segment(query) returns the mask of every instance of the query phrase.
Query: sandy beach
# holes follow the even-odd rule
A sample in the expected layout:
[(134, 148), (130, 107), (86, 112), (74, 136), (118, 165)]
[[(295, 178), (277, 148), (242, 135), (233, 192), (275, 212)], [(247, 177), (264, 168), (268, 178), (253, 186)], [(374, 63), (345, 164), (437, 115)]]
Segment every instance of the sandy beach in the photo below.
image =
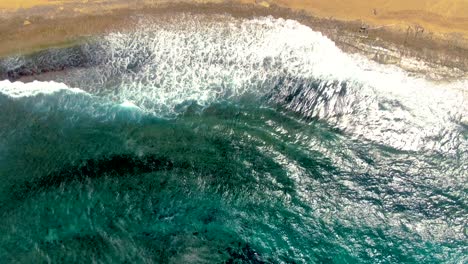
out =
[[(238, 2), (246, 4), (254, 4), (266, 7), (273, 5), (299, 10), (303, 10), (315, 16), (323, 18), (334, 18), (338, 20), (351, 21), (359, 20), (364, 23), (398, 29), (405, 28), (409, 26), (418, 26), (435, 34), (460, 34), (466, 37), (468, 33), (468, 2), (464, 0), (415, 0), (411, 1), (395, 0), (375, 0), (371, 2), (359, 0), (317, 0), (313, 1), (295, 0), (240, 0), (231, 2)], [(112, 9), (126, 7), (134, 7), (140, 5), (168, 3), (172, 1), (156, 0), (139, 0), (128, 3), (117, 0), (83, 0), (61, 1), (35, 0), (5, 0), (0, 2), (0, 10), (14, 10), (45, 6), (52, 8), (57, 8), (62, 11), (67, 7), (71, 8), (76, 12), (89, 12), (93, 10), (98, 12), (102, 9)], [(216, 0), (206, 1), (178, 1), (182, 2), (193, 2), (209, 3), (227, 2)]]

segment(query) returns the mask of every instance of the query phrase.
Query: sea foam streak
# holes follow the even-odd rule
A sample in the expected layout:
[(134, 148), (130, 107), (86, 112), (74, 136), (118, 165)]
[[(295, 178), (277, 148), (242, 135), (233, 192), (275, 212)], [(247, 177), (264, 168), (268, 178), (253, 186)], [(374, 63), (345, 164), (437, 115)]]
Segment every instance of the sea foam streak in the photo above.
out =
[[(94, 96), (78, 88), (71, 88), (65, 84), (52, 81), (47, 82), (35, 81), (30, 83), (16, 82), (0, 81), (0, 96), (5, 95), (7, 104), (19, 104), (24, 105), (26, 110), (38, 113), (42, 113), (43, 116), (50, 114), (54, 115), (54, 111), (64, 111), (69, 113), (69, 120), (74, 120), (73, 122), (79, 123), (81, 119), (78, 117), (90, 117), (97, 120), (109, 122), (120, 120), (125, 120), (131, 122), (140, 120), (144, 115), (140, 108), (131, 102), (127, 101), (120, 102)], [(0, 106), (4, 106), (1, 100)]]
[(54, 82), (55, 81), (45, 82), (35, 81), (30, 83), (16, 82), (12, 82), (5, 80), (0, 82), (0, 93), (13, 98), (32, 97), (36, 96), (40, 94), (52, 94), (61, 91), (68, 91), (74, 93), (86, 93), (82, 90), (77, 88), (71, 88), (66, 85), (67, 84)]

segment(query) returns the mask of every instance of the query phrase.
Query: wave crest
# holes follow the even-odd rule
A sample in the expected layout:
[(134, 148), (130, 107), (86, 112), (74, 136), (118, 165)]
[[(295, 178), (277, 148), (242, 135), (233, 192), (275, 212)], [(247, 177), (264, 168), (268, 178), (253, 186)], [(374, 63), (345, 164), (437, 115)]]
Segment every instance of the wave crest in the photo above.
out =
[(91, 94), (125, 104), (130, 103), (144, 111), (163, 117), (177, 116), (177, 106), (188, 101), (195, 101), (204, 107), (218, 100), (237, 100), (247, 97), (253, 97), (267, 104), (273, 103), (299, 113), (306, 117), (320, 118), (357, 137), (406, 150), (430, 149), (434, 150), (453, 151), (467, 144), (461, 135), (467, 120), (466, 88), (468, 80), (442, 84), (435, 84), (423, 78), (411, 76), (397, 67), (380, 65), (358, 55), (349, 55), (339, 50), (331, 40), (296, 21), (271, 18), (239, 19), (226, 15), (213, 16), (193, 15), (183, 15), (158, 21), (152, 18), (142, 18), (139, 26), (132, 32), (112, 33), (82, 50), (83, 56), (95, 60), (88, 65), (98, 65), (68, 71), (62, 80), (74, 87), (80, 87)]

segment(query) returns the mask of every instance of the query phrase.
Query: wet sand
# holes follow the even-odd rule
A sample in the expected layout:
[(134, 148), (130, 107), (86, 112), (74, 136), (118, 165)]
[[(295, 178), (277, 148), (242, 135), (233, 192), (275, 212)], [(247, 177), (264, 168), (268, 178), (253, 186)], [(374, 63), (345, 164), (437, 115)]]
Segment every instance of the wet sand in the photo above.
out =
[[(466, 36), (468, 25), (466, 17), (462, 17), (464, 8), (468, 5), (459, 0), (454, 0), (455, 9), (445, 1), (415, 0), (405, 6), (404, 1), (394, 1), (378, 0), (373, 3), (381, 8), (371, 7), (359, 0), (341, 1), (315, 1), (313, 6), (309, 1), (289, 0), (262, 1), (240, 0), (243, 4), (235, 2), (221, 3), (169, 3), (158, 0), (138, 0), (129, 4), (119, 0), (105, 1), (64, 1), (21, 0), (17, 1), (0, 2), (0, 56), (15, 54), (25, 54), (51, 47), (58, 47), (70, 46), (90, 37), (112, 31), (131, 29), (135, 22), (134, 18), (140, 14), (165, 15), (175, 12), (218, 13), (229, 13), (235, 16), (249, 17), (269, 15), (297, 20), (324, 34), (336, 42), (339, 47), (348, 52), (358, 52), (382, 63), (398, 65), (408, 70), (425, 74), (430, 78), (458, 78), (466, 76), (468, 71), (468, 42)], [(402, 10), (403, 5), (409, 10)], [(432, 5), (424, 4), (431, 1)]]

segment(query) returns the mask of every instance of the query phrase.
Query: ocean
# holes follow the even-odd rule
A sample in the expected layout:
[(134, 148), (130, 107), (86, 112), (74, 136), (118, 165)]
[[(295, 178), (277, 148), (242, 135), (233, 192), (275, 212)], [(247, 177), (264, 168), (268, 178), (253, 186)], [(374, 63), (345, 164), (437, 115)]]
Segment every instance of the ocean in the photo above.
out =
[[(467, 263), (468, 169), (468, 79), (436, 82), (393, 66), (379, 64), (357, 54), (345, 54), (329, 39), (296, 21), (269, 17), (249, 19), (220, 15), (182, 15), (159, 20), (149, 17), (137, 17), (139, 26), (132, 30), (97, 36), (76, 47), (48, 50), (37, 55), (12, 56), (0, 61), (0, 129), (0, 262), (5, 263)], [(41, 80), (26, 80), (27, 76), (39, 72)]]

